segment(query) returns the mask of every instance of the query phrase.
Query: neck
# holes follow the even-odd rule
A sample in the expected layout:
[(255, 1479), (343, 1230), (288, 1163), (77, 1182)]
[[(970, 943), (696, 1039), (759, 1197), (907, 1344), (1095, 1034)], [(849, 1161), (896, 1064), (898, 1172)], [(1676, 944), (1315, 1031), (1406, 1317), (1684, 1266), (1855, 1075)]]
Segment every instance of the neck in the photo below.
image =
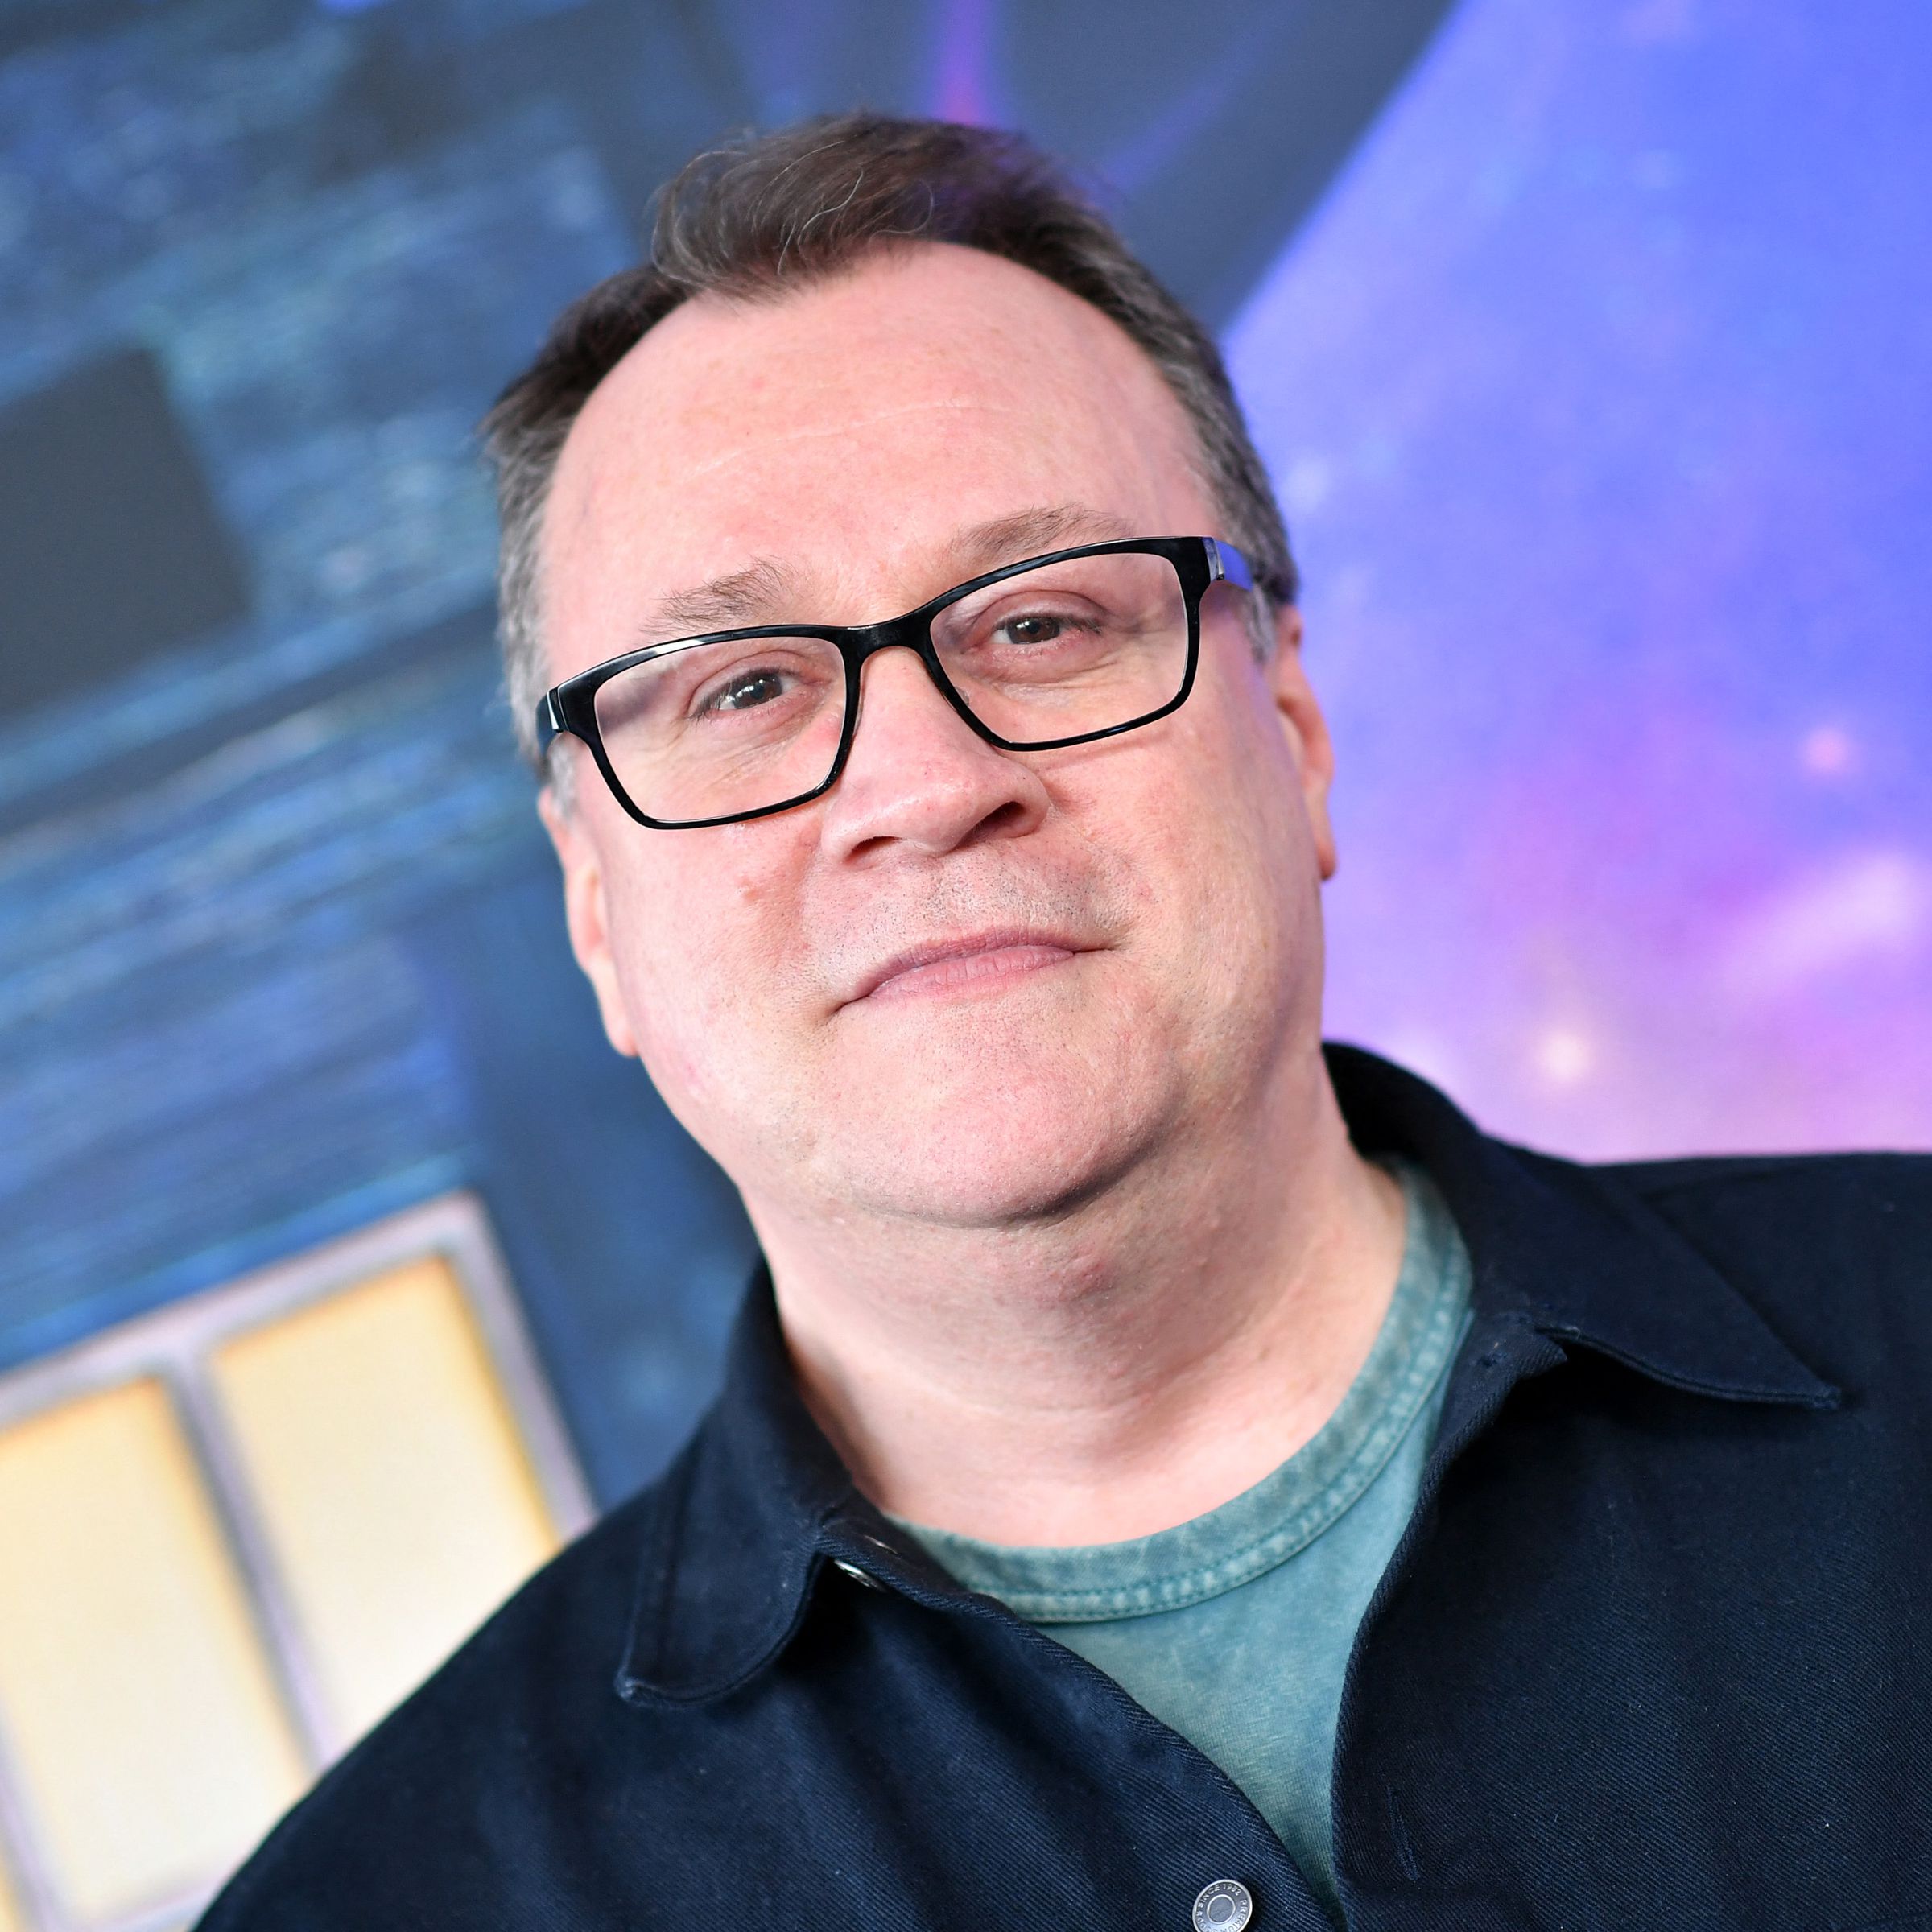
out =
[(885, 1511), (930, 1526), (1007, 1544), (1082, 1544), (1137, 1537), (1202, 1514), (1257, 1481), (1320, 1429), (1366, 1358), (1394, 1288), (1404, 1238), (1400, 1189), (1353, 1151), (1319, 1053), (1311, 1052), (1262, 1112), (1212, 1136), (1164, 1147), (1101, 1194), (1050, 1221), (972, 1230), (788, 1213), (752, 1203), (803, 1397), (864, 1492)]

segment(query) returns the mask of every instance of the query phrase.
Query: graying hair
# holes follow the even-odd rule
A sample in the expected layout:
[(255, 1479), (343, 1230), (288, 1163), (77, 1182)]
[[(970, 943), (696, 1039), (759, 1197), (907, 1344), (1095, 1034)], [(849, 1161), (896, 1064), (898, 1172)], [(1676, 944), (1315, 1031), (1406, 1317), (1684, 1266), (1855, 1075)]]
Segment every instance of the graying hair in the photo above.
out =
[[(850, 267), (868, 251), (897, 242), (927, 240), (973, 247), (1033, 270), (1108, 316), (1150, 357), (1195, 429), (1204, 480), (1226, 522), (1225, 535), (1253, 564), (1260, 599), (1277, 609), (1295, 602), (1299, 582), (1282, 514), (1212, 338), (1131, 253), (1112, 225), (1053, 163), (1020, 135), (962, 125), (857, 113), (815, 118), (768, 134), (745, 136), (695, 158), (660, 192), (649, 262), (606, 279), (563, 312), (534, 362), (506, 389), (481, 426), (496, 472), (500, 515), (499, 629), (510, 706), (520, 747), (542, 777), (533, 713), (549, 683), (542, 634), (541, 536), (546, 502), (564, 440), (592, 390), (648, 330), (685, 300), (712, 291), (745, 302), (770, 301)], [(1253, 612), (1257, 651), (1265, 650), (1273, 626)]]

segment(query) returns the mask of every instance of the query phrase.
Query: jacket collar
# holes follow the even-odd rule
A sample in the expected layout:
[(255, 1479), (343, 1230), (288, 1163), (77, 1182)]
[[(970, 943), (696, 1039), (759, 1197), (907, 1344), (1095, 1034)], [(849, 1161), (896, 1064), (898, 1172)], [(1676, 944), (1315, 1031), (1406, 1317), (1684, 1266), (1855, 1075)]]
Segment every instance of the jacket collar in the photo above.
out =
[[(1830, 1407), (1839, 1395), (1794, 1356), (1731, 1283), (1611, 1169), (1585, 1168), (1488, 1138), (1428, 1084), (1358, 1048), (1330, 1046), (1328, 1064), (1352, 1137), (1364, 1154), (1405, 1154), (1426, 1168), (1442, 1191), (1472, 1257), (1472, 1307), (1480, 1324), (1586, 1347), (1674, 1389), (1722, 1400)], [(864, 1499), (797, 1394), (766, 1274), (759, 1269), (733, 1330), (723, 1393), (654, 1494), (618, 1691), (634, 1703), (691, 1703), (723, 1695), (750, 1681), (783, 1650), (803, 1620), (819, 1573), (829, 1562), (939, 1608), (984, 1608)]]
[(721, 1394), (658, 1486), (646, 1521), (638, 1591), (617, 1689), (631, 1701), (688, 1703), (721, 1695), (746, 1682), (787, 1644), (803, 1616), (821, 1558), (826, 1527), (848, 1512), (868, 1510), (842, 1463), (806, 1410), (791, 1373), (767, 1270), (760, 1265), (733, 1328)]
[(1829, 1407), (1839, 1398), (1779, 1340), (1741, 1294), (1616, 1172), (1545, 1156), (1485, 1137), (1440, 1092), (1413, 1075), (1357, 1048), (1329, 1046), (1327, 1056), (1352, 1137), (1364, 1153), (1406, 1153), (1427, 1170), (1443, 1193), (1472, 1257), (1472, 1304), (1478, 1317), (1501, 1317), (1560, 1341), (1579, 1343), (1676, 1389), (1719, 1398)]

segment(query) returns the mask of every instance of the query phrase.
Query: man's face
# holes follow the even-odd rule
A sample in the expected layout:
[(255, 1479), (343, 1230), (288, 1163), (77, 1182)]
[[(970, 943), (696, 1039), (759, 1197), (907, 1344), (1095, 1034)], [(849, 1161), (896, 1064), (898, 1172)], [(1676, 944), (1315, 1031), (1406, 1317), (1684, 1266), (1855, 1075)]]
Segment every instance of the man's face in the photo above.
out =
[[(904, 650), (869, 660), (851, 759), (830, 795), (784, 814), (724, 827), (667, 832), (626, 818), (579, 745), (573, 810), (544, 803), (565, 868), (572, 938), (619, 1051), (638, 1053), (669, 1105), (761, 1209), (992, 1226), (1059, 1211), (1162, 1153), (1237, 1133), (1271, 1081), (1312, 1052), (1319, 1029), (1319, 880), (1329, 868), (1327, 739), (1300, 672), (1292, 618), (1272, 665), (1256, 663), (1237, 592), (1217, 585), (1203, 602), (1199, 679), (1179, 712), (1117, 738), (1047, 753), (1004, 753), (976, 737)], [(562, 454), (544, 528), (545, 618), (556, 679), (645, 642), (736, 622), (866, 623), (898, 614), (968, 576), (1051, 548), (1120, 536), (1220, 534), (1186, 419), (1145, 354), (1100, 313), (1031, 272), (976, 251), (922, 244), (760, 307), (700, 299), (654, 328), (592, 395)], [(663, 609), (710, 587), (702, 624)]]

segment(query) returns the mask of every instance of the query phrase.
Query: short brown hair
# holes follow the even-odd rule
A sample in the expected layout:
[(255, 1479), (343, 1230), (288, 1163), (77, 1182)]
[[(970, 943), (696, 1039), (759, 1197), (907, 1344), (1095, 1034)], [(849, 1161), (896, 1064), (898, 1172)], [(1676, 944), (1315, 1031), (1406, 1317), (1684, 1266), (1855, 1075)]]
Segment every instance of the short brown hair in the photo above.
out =
[(1233, 541), (1253, 565), (1257, 588), (1278, 607), (1294, 602), (1298, 580), (1281, 513), (1212, 338), (1129, 251), (1113, 225), (1044, 154), (1018, 134), (953, 123), (857, 113), (815, 118), (773, 133), (741, 138), (695, 158), (662, 191), (649, 262), (602, 282), (562, 314), (535, 361), (505, 390), (481, 427), (496, 470), (500, 513), (499, 625), (510, 703), (519, 743), (540, 772), (532, 712), (547, 684), (540, 632), (539, 554), (542, 517), (555, 464), (569, 430), (592, 390), (648, 330), (687, 299), (713, 291), (743, 301), (769, 300), (849, 267), (869, 250), (906, 241), (949, 242), (1004, 258), (1038, 273), (1108, 316), (1148, 354), (1195, 427), (1205, 474)]

